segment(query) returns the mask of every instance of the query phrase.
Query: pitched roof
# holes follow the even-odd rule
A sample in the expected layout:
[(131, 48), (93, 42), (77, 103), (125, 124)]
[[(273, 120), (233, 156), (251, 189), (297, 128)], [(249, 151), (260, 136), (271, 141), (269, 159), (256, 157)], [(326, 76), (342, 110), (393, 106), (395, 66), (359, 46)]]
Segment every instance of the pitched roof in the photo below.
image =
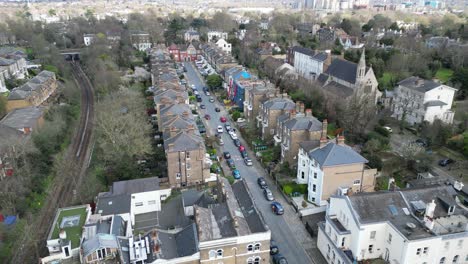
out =
[(15, 109), (6, 115), (0, 122), (1, 124), (15, 129), (34, 128), (37, 126), (39, 118), (43, 117), (44, 110), (40, 107), (27, 107), (25, 108)]
[(304, 151), (308, 152), (320, 146), (320, 140), (311, 140), (309, 141), (303, 141), (299, 143), (300, 148), (304, 149)]
[(336, 95), (340, 97), (347, 97), (351, 96), (354, 92), (355, 91), (351, 88), (341, 84), (334, 81), (332, 81), (328, 83), (322, 88), (324, 89), (331, 93)]
[(257, 211), (250, 195), (247, 190), (246, 183), (242, 180), (243, 181), (238, 181), (232, 184), (232, 190), (235, 196), (240, 207), (244, 217), (249, 227), (251, 233), (266, 232), (266, 227)]
[(307, 48), (306, 48), (299, 46), (295, 46), (291, 49), (295, 52), (296, 52), (306, 55), (310, 56), (314, 56), (316, 54), (314, 50)]
[(287, 98), (273, 98), (263, 103), (263, 107), (267, 109), (274, 110), (291, 110), (295, 108), (295, 104), (291, 99)]
[(97, 234), (96, 236), (88, 240), (85, 240), (82, 245), (83, 252), (83, 256), (86, 257), (95, 251), (101, 248), (117, 248), (119, 247), (117, 239), (115, 235), (107, 234)]
[(404, 86), (404, 87), (424, 93), (429, 91), (442, 85), (442, 84), (435, 82), (431, 80), (426, 80), (415, 76), (411, 76), (399, 82), (398, 85)]
[(352, 62), (340, 59), (334, 59), (328, 68), (325, 73), (338, 79), (340, 79), (348, 82), (354, 84), (356, 81), (357, 68), (357, 64)]
[(439, 100), (431, 100), (433, 101), (428, 101), (424, 103), (425, 106), (430, 107), (444, 106), (448, 104), (444, 102)]
[(114, 182), (112, 186), (112, 191), (111, 191), (113, 195), (128, 194), (132, 194), (145, 192), (158, 190), (160, 189), (159, 182), (159, 178), (157, 177), (152, 177), (148, 178), (144, 178), (131, 180)]
[(98, 196), (96, 208), (96, 212), (102, 215), (108, 215), (128, 213), (130, 212), (131, 195), (127, 194), (115, 195), (110, 194), (112, 193), (103, 193)]
[(302, 117), (296, 117), (292, 119), (285, 122), (284, 124), (288, 129), (293, 130), (300, 130), (317, 131), (322, 129), (322, 123), (316, 118), (312, 116), (304, 116)]
[(320, 148), (320, 147), (313, 150), (309, 153), (309, 157), (315, 159), (319, 163), (321, 167), (330, 166), (361, 163), (367, 163), (368, 161), (349, 146), (336, 144), (336, 143), (332, 141), (327, 143), (324, 147)]
[(188, 132), (182, 131), (176, 135), (164, 141), (164, 147), (166, 152), (172, 152), (185, 151), (196, 150), (200, 149), (205, 147), (204, 146), (203, 140), (200, 136), (193, 134), (189, 134)]

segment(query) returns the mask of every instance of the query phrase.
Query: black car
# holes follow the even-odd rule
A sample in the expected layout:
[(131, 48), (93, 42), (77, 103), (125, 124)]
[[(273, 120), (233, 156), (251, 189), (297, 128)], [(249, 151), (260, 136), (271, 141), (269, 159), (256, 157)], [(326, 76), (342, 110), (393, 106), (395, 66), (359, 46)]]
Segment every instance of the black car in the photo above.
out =
[(220, 112), (220, 108), (216, 107), (215, 110), (216, 112)]
[(242, 158), (244, 158), (248, 157), (248, 154), (246, 150), (242, 151), (241, 154)]
[(231, 157), (230, 153), (228, 152), (224, 152), (223, 155), (225, 159), (230, 159)]
[(447, 158), (448, 159), (443, 159), (439, 161), (439, 165), (443, 167), (444, 167), (455, 162), (453, 159)]
[(236, 140), (233, 140), (234, 145), (237, 147), (238, 147), (242, 144), (241, 143), (239, 139), (234, 139)]
[(273, 240), (271, 240), (270, 243), (270, 255), (275, 255), (279, 253), (279, 247), (277, 246), (275, 241)]
[(196, 95), (196, 98), (197, 102), (202, 102), (202, 97), (200, 95)]
[(426, 140), (420, 138), (416, 140), (415, 143), (420, 146), (423, 147), (427, 147), (428, 145)]
[(259, 177), (257, 180), (258, 185), (263, 189), (268, 187), (266, 182), (264, 178), (265, 177)]
[(276, 264), (288, 264), (287, 259), (281, 254), (279, 253), (273, 256), (273, 263)]

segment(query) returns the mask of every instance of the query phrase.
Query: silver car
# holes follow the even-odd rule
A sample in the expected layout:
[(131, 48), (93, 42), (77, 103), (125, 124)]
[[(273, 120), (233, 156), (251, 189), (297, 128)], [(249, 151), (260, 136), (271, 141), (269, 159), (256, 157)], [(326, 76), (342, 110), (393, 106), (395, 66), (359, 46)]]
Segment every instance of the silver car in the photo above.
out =
[(253, 164), (252, 160), (250, 158), (246, 157), (245, 159), (244, 157), (244, 161), (247, 166), (252, 166)]
[(269, 188), (265, 188), (264, 191), (265, 198), (269, 201), (273, 201), (274, 199), (273, 195), (270, 189)]

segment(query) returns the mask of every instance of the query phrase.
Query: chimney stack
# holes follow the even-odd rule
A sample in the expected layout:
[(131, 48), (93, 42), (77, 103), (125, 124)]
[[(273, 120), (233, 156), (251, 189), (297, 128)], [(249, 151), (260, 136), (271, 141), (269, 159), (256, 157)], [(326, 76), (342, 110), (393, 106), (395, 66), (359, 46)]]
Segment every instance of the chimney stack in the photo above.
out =
[(436, 205), (433, 199), (430, 203), (426, 204), (424, 219), (425, 226), (430, 230), (432, 230), (433, 229), (435, 224), (433, 219), (434, 217), (434, 213)]
[(295, 111), (297, 112), (295, 113), (300, 113), (300, 107), (301, 101), (297, 101), (295, 105), (296, 107)]
[(312, 117), (312, 109), (306, 109), (305, 112), (305, 116), (310, 117)]
[(327, 119), (324, 119), (322, 123), (322, 130), (321, 137), (326, 139), (327, 137), (327, 131), (328, 123)]
[(282, 96), (282, 98), (288, 98), (288, 94), (287, 93), (283, 93)]
[(319, 147), (321, 148), (325, 146), (328, 142), (328, 141), (326, 137), (322, 137), (320, 140), (320, 146)]
[(296, 110), (290, 110), (289, 120), (290, 119), (294, 119), (296, 116)]
[(300, 102), (300, 113), (306, 113), (304, 112), (305, 106), (303, 102), (302, 102)]
[(415, 85), (418, 86), (420, 86), (424, 84), (424, 79), (422, 79), (418, 77), (417, 78), (416, 82), (415, 80)]
[(337, 137), (336, 141), (337, 145), (345, 145), (345, 137), (341, 135)]

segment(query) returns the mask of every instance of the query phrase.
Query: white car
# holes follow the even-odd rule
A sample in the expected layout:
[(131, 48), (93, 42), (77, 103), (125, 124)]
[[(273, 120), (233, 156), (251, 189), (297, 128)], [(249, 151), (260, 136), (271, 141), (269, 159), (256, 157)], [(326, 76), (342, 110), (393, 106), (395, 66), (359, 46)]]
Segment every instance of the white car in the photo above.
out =
[(223, 133), (223, 127), (222, 126), (218, 126), (217, 128), (217, 132), (219, 133)]
[(386, 126), (382, 127), (390, 133), (394, 132), (393, 131), (391, 127)]
[(194, 95), (199, 95), (199, 92), (195, 90), (194, 93)]
[(223, 146), (224, 144), (223, 138), (222, 140), (220, 137), (219, 141), (219, 145)]
[(237, 135), (235, 134), (237, 133), (231, 132), (233, 133), (229, 133), (232, 139), (233, 140), (234, 140), (238, 139)]
[(210, 92), (207, 91), (206, 94), (206, 96), (210, 96)]
[(193, 83), (191, 86), (192, 89), (196, 89), (195, 85)]
[(242, 123), (247, 121), (243, 118), (238, 118), (237, 121), (237, 123)]

